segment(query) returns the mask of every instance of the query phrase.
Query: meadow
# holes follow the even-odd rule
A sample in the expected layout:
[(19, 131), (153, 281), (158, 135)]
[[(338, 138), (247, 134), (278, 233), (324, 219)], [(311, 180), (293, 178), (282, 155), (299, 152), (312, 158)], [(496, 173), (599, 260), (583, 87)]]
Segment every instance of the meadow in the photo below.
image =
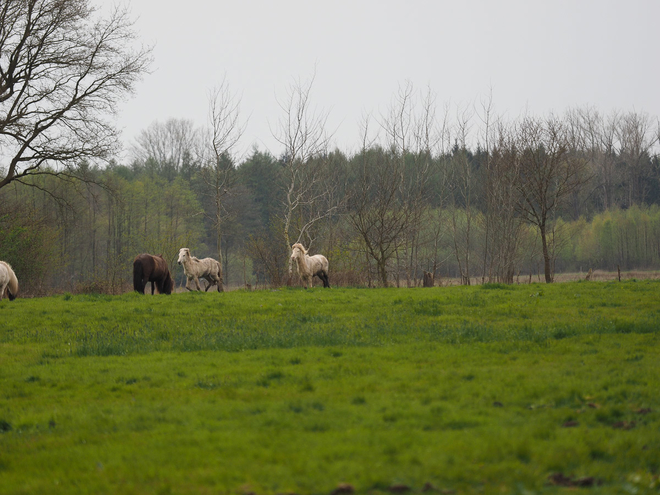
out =
[(574, 283), (464, 286), (426, 289), (290, 289), (165, 295), (65, 295), (0, 302), (0, 493), (230, 493), (234, 494), (447, 493), (657, 493), (660, 486), (660, 280)]

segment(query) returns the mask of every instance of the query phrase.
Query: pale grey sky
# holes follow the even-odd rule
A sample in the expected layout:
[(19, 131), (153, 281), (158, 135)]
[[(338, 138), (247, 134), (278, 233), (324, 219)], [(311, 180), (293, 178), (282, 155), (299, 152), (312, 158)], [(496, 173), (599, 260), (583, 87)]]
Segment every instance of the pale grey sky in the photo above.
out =
[(422, 92), (428, 87), (437, 95), (440, 111), (446, 102), (453, 107), (477, 104), (492, 91), (495, 114), (514, 117), (525, 111), (541, 114), (560, 113), (571, 107), (590, 105), (607, 114), (614, 110), (646, 112), (654, 118), (660, 117), (660, 42), (659, 38), (660, 0), (398, 0), (336, 0), (332, 2), (311, 0), (256, 0), (163, 2), (159, 0), (127, 0), (143, 42), (155, 45), (153, 71), (138, 85), (136, 95), (120, 108), (119, 124), (127, 144), (153, 122), (176, 118), (191, 119), (200, 126), (207, 124), (208, 90), (225, 78), (232, 91), (242, 97), (242, 114), (250, 120), (240, 149), (247, 150), (254, 144), (277, 155), (281, 152), (269, 129), (276, 124), (282, 113), (277, 101), (295, 79), (307, 80), (317, 71), (312, 93), (313, 106), (329, 112), (328, 128), (335, 129), (335, 143), (341, 150), (352, 151), (359, 142), (358, 124), (363, 114), (385, 112), (399, 86), (408, 82)]

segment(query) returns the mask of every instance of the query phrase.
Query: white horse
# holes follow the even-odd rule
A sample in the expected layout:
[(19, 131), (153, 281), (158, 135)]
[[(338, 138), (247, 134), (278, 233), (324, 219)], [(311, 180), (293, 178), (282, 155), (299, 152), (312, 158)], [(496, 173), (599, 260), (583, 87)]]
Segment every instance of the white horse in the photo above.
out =
[(221, 280), (221, 270), (220, 263), (212, 258), (205, 258), (201, 260), (196, 257), (191, 256), (189, 248), (180, 248), (177, 264), (183, 265), (184, 272), (187, 278), (186, 289), (191, 290), (190, 285), (191, 280), (194, 280), (198, 291), (202, 291), (199, 281), (200, 277), (206, 279), (208, 283), (206, 290), (207, 292), (212, 285), (217, 285), (219, 293), (222, 291)]
[(299, 243), (292, 244), (292, 252), (291, 259), (296, 262), (299, 274), (306, 284), (305, 288), (312, 288), (312, 278), (317, 275), (323, 283), (323, 287), (330, 288), (328, 277), (328, 261), (325, 256), (318, 254), (313, 256), (309, 256), (306, 249)]
[(14, 300), (16, 298), (18, 291), (18, 280), (11, 266), (7, 263), (3, 261), (0, 261), (0, 301), (2, 300), (6, 291), (10, 300)]

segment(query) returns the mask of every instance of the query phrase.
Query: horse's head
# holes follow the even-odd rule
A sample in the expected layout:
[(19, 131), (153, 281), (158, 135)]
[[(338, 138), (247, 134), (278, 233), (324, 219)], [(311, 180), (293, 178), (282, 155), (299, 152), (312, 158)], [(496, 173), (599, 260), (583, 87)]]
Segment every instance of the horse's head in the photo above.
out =
[(177, 263), (180, 264), (189, 260), (190, 260), (190, 256), (191, 257), (189, 248), (181, 248), (179, 252)]
[(292, 245), (292, 250), (291, 259), (295, 259), (299, 257), (303, 257), (307, 252), (303, 246), (299, 243), (296, 243)]
[(163, 282), (163, 293), (168, 295), (171, 294), (174, 288), (174, 281), (171, 276), (168, 269), (165, 278)]

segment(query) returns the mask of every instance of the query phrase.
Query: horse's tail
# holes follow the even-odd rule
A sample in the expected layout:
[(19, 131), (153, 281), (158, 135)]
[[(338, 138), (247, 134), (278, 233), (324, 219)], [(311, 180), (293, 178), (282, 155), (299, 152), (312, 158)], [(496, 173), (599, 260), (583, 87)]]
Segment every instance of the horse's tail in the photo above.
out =
[(14, 300), (17, 296), (19, 288), (17, 277), (15, 276), (14, 272), (10, 270), (10, 280), (8, 286), (7, 285), (8, 295), (10, 300)]
[(142, 281), (144, 273), (142, 261), (137, 257), (134, 262), (133, 278), (134, 286), (134, 290), (143, 294), (144, 294), (144, 286)]
[(7, 269), (9, 277), (9, 281), (7, 287), (8, 296), (10, 300), (14, 300), (17, 296), (19, 288), (18, 280), (10, 265), (8, 263), (4, 263)]
[(219, 281), (218, 288), (218, 292), (222, 292), (224, 291), (223, 284), (223, 277), (222, 266), (221, 262), (218, 262), (218, 275)]
[(322, 269), (324, 277), (323, 279), (323, 283), (324, 287), (329, 288), (330, 288), (329, 280), (328, 275), (329, 264), (327, 259), (324, 255), (322, 261)]

